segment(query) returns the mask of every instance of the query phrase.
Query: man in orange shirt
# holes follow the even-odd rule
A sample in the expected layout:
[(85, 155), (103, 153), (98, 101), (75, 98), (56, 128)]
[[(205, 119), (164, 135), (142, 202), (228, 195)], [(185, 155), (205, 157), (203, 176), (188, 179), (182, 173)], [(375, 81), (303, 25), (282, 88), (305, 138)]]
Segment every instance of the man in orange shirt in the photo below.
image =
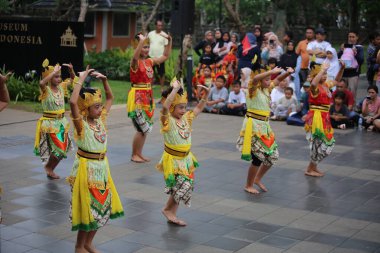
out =
[(309, 42), (313, 41), (315, 37), (315, 33), (314, 28), (310, 27), (306, 28), (305, 40), (300, 41), (297, 46), (296, 49), (296, 54), (300, 55), (301, 57), (301, 68), (299, 74), (301, 87), (306, 80), (308, 75), (309, 69), (309, 63), (310, 57), (307, 51), (307, 46)]

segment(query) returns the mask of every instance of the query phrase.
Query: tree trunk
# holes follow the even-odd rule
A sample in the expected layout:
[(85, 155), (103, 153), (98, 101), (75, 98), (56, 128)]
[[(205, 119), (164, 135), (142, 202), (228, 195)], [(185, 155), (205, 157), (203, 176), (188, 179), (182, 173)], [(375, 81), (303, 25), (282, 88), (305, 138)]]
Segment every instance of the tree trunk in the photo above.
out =
[(184, 72), (185, 64), (187, 59), (188, 51), (191, 49), (192, 45), (192, 37), (190, 34), (186, 35), (185, 35), (183, 40), (182, 43), (182, 54), (183, 55), (179, 54), (177, 62), (176, 67), (175, 73), (177, 73), (181, 70), (183, 74)]
[(162, 2), (162, 0), (157, 0), (155, 5), (150, 14), (150, 15), (146, 21), (144, 20), (143, 13), (141, 17), (142, 19), (142, 30), (143, 34), (146, 34), (148, 31), (148, 26), (154, 17), (156, 16), (158, 8), (159, 8)]
[[(227, 11), (229, 16), (232, 20), (237, 28), (240, 34), (245, 32), (245, 27), (240, 18), (239, 12), (238, 14), (234, 9), (232, 5), (229, 1), (230, 0), (223, 0), (224, 4), (225, 7)], [(239, 2), (240, 1), (235, 2), (238, 4)], [(238, 8), (237, 6), (236, 8)]]
[(356, 0), (350, 0), (348, 5), (349, 13), (349, 30), (353, 30), (357, 31), (358, 29), (358, 15), (359, 17), (358, 1)]
[(287, 30), (288, 28), (288, 26), (286, 12), (286, 1), (284, 0), (276, 0), (278, 1), (273, 1), (274, 7), (274, 14), (273, 27), (273, 31), (278, 37), (280, 41), (283, 36), (284, 36), (286, 28)]
[(87, 0), (81, 0), (80, 12), (78, 20), (80, 22), (85, 22), (85, 19), (86, 15), (89, 5)]

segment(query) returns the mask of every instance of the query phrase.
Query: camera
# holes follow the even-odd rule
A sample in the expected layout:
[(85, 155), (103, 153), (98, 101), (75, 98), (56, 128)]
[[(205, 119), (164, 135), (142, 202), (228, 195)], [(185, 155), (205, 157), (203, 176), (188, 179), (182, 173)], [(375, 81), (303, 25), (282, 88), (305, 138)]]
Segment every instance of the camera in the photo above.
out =
[(274, 44), (274, 40), (269, 40), (269, 44), (273, 45)]
[(344, 46), (344, 48), (353, 48), (353, 44), (349, 44), (345, 43)]
[(367, 101), (368, 100), (371, 100), (371, 97), (370, 96), (366, 96)]

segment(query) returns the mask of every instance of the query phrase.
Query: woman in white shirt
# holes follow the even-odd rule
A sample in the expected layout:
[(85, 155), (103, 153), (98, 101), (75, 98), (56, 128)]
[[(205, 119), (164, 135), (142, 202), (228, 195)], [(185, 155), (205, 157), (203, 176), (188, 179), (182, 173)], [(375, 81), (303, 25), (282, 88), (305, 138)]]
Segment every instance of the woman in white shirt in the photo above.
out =
[(213, 53), (218, 56), (218, 60), (222, 60), (225, 55), (229, 52), (233, 43), (230, 40), (230, 35), (228, 32), (224, 32), (221, 39), (216, 44), (213, 50)]

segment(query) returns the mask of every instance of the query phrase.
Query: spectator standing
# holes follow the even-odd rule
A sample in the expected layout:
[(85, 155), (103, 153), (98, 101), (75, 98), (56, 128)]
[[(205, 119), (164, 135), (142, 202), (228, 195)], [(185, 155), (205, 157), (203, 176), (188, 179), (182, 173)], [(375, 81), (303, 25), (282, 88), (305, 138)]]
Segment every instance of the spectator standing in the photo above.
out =
[(216, 61), (215, 56), (212, 51), (212, 44), (211, 44), (207, 42), (204, 45), (203, 53), (200, 57), (199, 62), (200, 65), (205, 65), (209, 66), (215, 63)]
[(315, 55), (315, 63), (319, 65), (323, 63), (326, 58), (326, 49), (332, 47), (330, 43), (324, 40), (325, 38), (326, 33), (324, 29), (322, 28), (318, 28), (315, 32), (316, 36), (316, 40), (309, 42), (307, 46), (307, 50), (310, 56), (314, 58)]
[(315, 36), (314, 33), (314, 29), (310, 27), (308, 27), (307, 29), (306, 27), (305, 39), (299, 42), (296, 49), (296, 54), (300, 55), (301, 57), (301, 64), (299, 73), (300, 79), (300, 83), (301, 87), (302, 87), (307, 78), (309, 71), (309, 63), (310, 57), (308, 52), (307, 49), (308, 44), (313, 41)]
[(259, 49), (261, 49), (263, 40), (263, 35), (262, 31), (260, 27), (255, 27), (253, 31), (255, 32), (253, 33), (256, 38), (257, 42), (257, 47), (258, 45)]
[(279, 67), (285, 69), (288, 67), (295, 68), (297, 64), (297, 60), (298, 56), (295, 51), (295, 46), (294, 41), (289, 41), (287, 44), (286, 54), (281, 55), (279, 63)]
[(230, 51), (232, 44), (232, 43), (230, 40), (230, 35), (228, 32), (224, 32), (222, 36), (222, 39), (217, 42), (213, 50), (213, 53), (218, 56), (218, 60), (222, 60), (224, 56), (226, 56)]
[(327, 71), (327, 80), (335, 80), (336, 77), (340, 69), (340, 66), (336, 50), (334, 48), (330, 47), (326, 49), (326, 58), (325, 62), (328, 62), (329, 66), (328, 70)]
[(270, 33), (268, 37), (268, 44), (263, 48), (261, 53), (261, 57), (265, 65), (270, 58), (274, 58), (278, 61), (279, 61), (282, 54), (283, 54), (283, 50), (280, 42), (279, 41), (277, 36), (273, 33)]
[[(201, 56), (204, 52), (204, 51), (206, 44), (212, 45), (211, 46), (211, 48), (214, 48), (216, 43), (214, 39), (214, 37), (212, 31), (206, 31), (205, 34), (205, 38), (194, 47), (194, 50), (198, 56)], [(202, 53), (199, 51), (202, 50)]]
[(238, 65), (238, 73), (240, 73), (240, 70), (244, 68), (257, 69), (259, 68), (260, 64), (259, 58), (260, 54), (260, 49), (257, 45), (256, 37), (251, 33), (247, 33), (242, 41), (241, 45), (239, 46), (237, 51)]
[(231, 36), (231, 41), (233, 44), (234, 45), (237, 47), (240, 45), (239, 36), (237, 33), (232, 33)]
[(376, 56), (376, 48), (380, 46), (380, 33), (376, 32), (369, 36), (370, 43), (367, 49), (367, 78), (369, 85), (373, 85), (375, 72)]
[[(165, 48), (168, 44), (168, 35), (164, 32), (163, 31), (164, 26), (163, 21), (159, 20), (156, 20), (156, 29), (153, 31), (149, 32), (147, 37), (148, 37), (150, 42), (149, 57), (153, 59), (154, 58), (158, 58), (162, 56), (164, 52)], [(161, 93), (164, 89), (165, 77), (165, 62), (161, 63), (153, 66), (155, 72), (157, 76), (158, 74), (161, 89)]]
[(282, 39), (284, 47), (284, 51), (288, 50), (287, 49), (287, 46), (290, 41), (293, 41), (293, 32), (291, 31), (285, 31), (285, 33)]
[(353, 94), (355, 100), (356, 98), (357, 91), (359, 80), (360, 70), (361, 66), (364, 61), (364, 51), (362, 45), (357, 44), (359, 39), (357, 31), (350, 31), (348, 34), (347, 44), (342, 44), (339, 52), (337, 56), (343, 60), (347, 59), (345, 58), (346, 54), (350, 62), (345, 62), (346, 67), (343, 73), (343, 78), (347, 81), (348, 87)]

